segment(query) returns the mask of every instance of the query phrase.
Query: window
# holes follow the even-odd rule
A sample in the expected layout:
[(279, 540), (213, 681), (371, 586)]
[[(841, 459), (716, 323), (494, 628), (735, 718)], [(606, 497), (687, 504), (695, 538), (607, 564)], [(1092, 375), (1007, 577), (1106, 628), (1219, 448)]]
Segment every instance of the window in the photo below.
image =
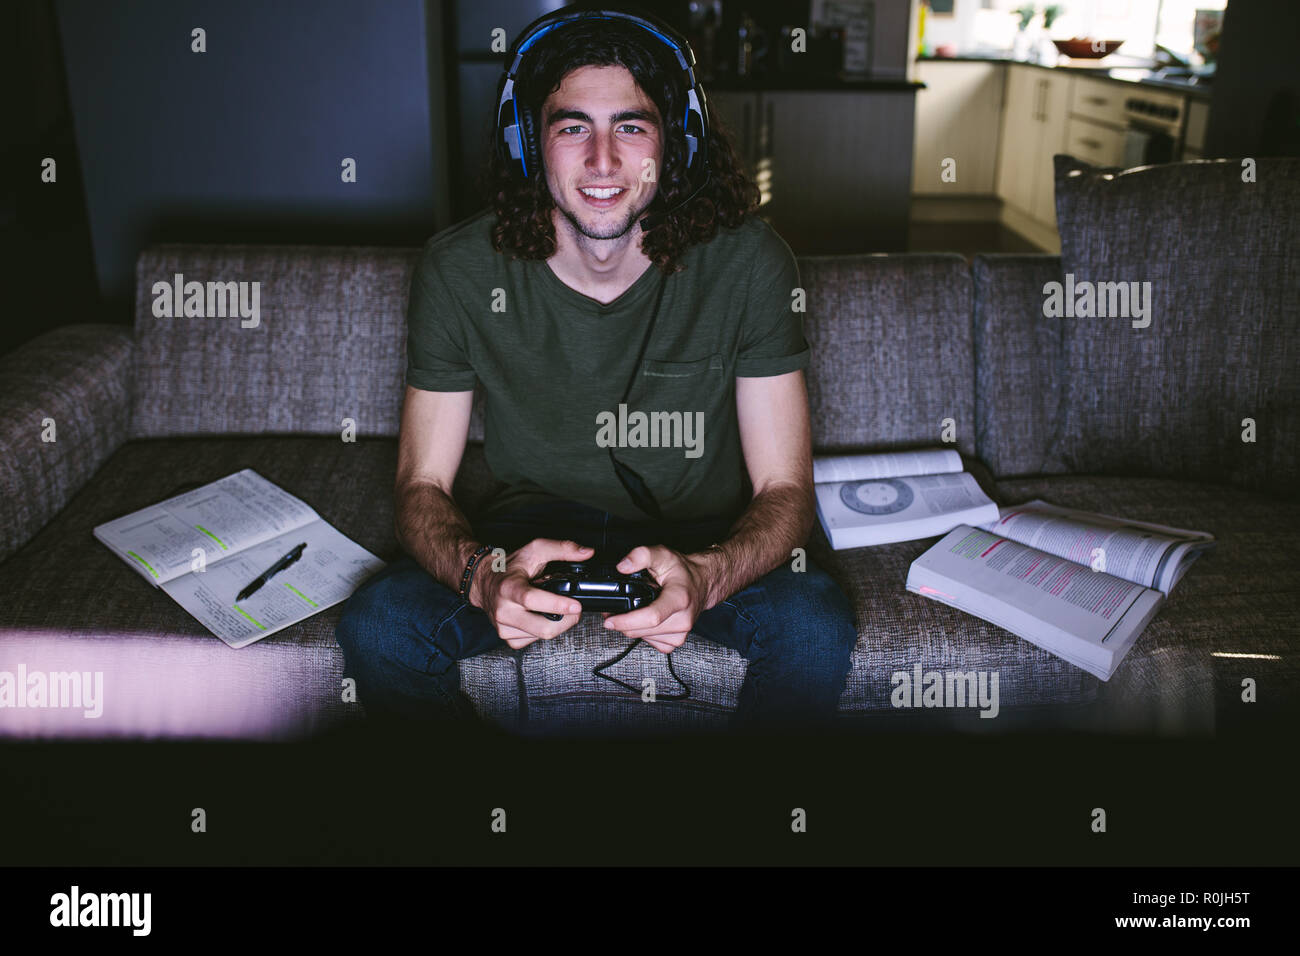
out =
[[(1098, 39), (1125, 41), (1117, 56), (1147, 58), (1154, 54), (1157, 42), (1182, 56), (1194, 59), (1193, 29), (1197, 10), (1224, 10), (1228, 0), (1072, 0), (1055, 0), (1063, 10), (1048, 32), (1053, 39), (1087, 35)], [(958, 0), (957, 16), (970, 24), (972, 36), (960, 38), (958, 45), (968, 49), (1011, 49), (1017, 31), (1018, 19), (1014, 11), (1029, 2), (1040, 11), (1053, 0)], [(968, 21), (963, 15), (962, 6), (978, 7)], [(1041, 31), (1042, 19), (1038, 15), (1029, 29)]]

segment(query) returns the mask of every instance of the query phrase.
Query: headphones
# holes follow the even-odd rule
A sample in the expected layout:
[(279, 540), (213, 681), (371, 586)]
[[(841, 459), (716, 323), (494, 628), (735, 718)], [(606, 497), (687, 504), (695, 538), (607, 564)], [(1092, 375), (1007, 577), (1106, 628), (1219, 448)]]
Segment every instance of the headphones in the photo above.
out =
[(688, 43), (678, 32), (657, 18), (601, 9), (550, 13), (535, 20), (521, 33), (507, 57), (508, 64), (499, 85), (494, 141), (501, 157), (521, 178), (528, 179), (541, 169), (541, 150), (538, 138), (540, 121), (527, 106), (519, 102), (513, 93), (524, 54), (544, 35), (578, 21), (601, 19), (626, 21), (637, 25), (654, 36), (672, 51), (684, 76), (687, 103), (683, 126), (687, 148), (686, 172), (689, 181), (697, 184), (686, 198), (658, 216), (646, 218), (641, 225), (647, 230), (693, 198), (709, 180), (708, 153), (709, 122), (706, 95), (694, 72), (696, 59)]

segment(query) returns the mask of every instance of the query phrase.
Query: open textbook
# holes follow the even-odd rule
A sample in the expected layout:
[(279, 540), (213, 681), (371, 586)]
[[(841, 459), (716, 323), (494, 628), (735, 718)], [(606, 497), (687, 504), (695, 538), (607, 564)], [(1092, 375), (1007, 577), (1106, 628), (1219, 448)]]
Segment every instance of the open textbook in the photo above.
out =
[(813, 472), (818, 516), (832, 548), (837, 550), (924, 538), (942, 534), (961, 524), (979, 524), (996, 520), (999, 511), (970, 474), (964, 472), (960, 456), (954, 449), (925, 450), (821, 457), (814, 459)]
[(1002, 509), (998, 519), (975, 528), (962, 524), (912, 563), (905, 586), (909, 591), (945, 603), (995, 624), (1107, 681), (1192, 562), (1214, 543), (1213, 535), (1063, 508), (1038, 500)]
[[(213, 633), (234, 648), (246, 646), (346, 599), (365, 579), (386, 564), (324, 521), (312, 508), (248, 468), (94, 528), (94, 535), (153, 585), (161, 588)], [(236, 600), (244, 588), (302, 543), (301, 557), (276, 573), (244, 600)]]

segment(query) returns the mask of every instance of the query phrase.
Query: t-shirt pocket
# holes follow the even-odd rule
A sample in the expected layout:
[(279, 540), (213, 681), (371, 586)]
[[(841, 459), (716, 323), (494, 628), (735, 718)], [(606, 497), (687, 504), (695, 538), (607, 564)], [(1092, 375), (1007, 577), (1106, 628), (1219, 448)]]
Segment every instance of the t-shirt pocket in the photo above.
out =
[[(719, 414), (727, 404), (727, 381), (724, 358), (720, 352), (694, 359), (674, 360), (645, 359), (642, 364), (642, 373), (630, 399), (631, 407), (649, 411), (704, 413), (712, 418)], [(715, 427), (720, 423), (711, 422)]]
[(647, 359), (643, 363), (644, 375), (648, 378), (686, 378), (710, 371), (720, 371), (724, 368), (722, 354), (715, 354), (692, 361), (663, 361)]
[(641, 378), (631, 397), (628, 410), (630, 447), (626, 451), (627, 464), (641, 469), (648, 482), (652, 474), (659, 480), (651, 486), (672, 490), (682, 483), (687, 471), (697, 469), (706, 450), (704, 440), (722, 432), (723, 423), (719, 419), (728, 409), (724, 356), (717, 353), (694, 359), (670, 361), (651, 359), (643, 360)]

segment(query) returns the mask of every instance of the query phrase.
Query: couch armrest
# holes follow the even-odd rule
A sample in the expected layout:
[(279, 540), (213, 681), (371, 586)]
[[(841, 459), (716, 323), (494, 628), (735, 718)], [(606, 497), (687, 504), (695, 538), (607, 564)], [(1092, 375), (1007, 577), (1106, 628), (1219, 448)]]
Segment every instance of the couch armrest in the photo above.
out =
[[(127, 437), (130, 414), (134, 344), (130, 327), (105, 324), (77, 324), (58, 328), (31, 340), (0, 360), (0, 467), (0, 561), (7, 559), (54, 517)], [(53, 442), (43, 439), (52, 429), (47, 419), (52, 421)]]
[(1063, 397), (1061, 320), (1043, 316), (1044, 284), (1060, 280), (1061, 260), (1053, 255), (1006, 254), (977, 256), (973, 261), (976, 453), (997, 479), (1045, 474), (1064, 470), (1049, 461), (1050, 444), (1059, 422), (1059, 404)]

